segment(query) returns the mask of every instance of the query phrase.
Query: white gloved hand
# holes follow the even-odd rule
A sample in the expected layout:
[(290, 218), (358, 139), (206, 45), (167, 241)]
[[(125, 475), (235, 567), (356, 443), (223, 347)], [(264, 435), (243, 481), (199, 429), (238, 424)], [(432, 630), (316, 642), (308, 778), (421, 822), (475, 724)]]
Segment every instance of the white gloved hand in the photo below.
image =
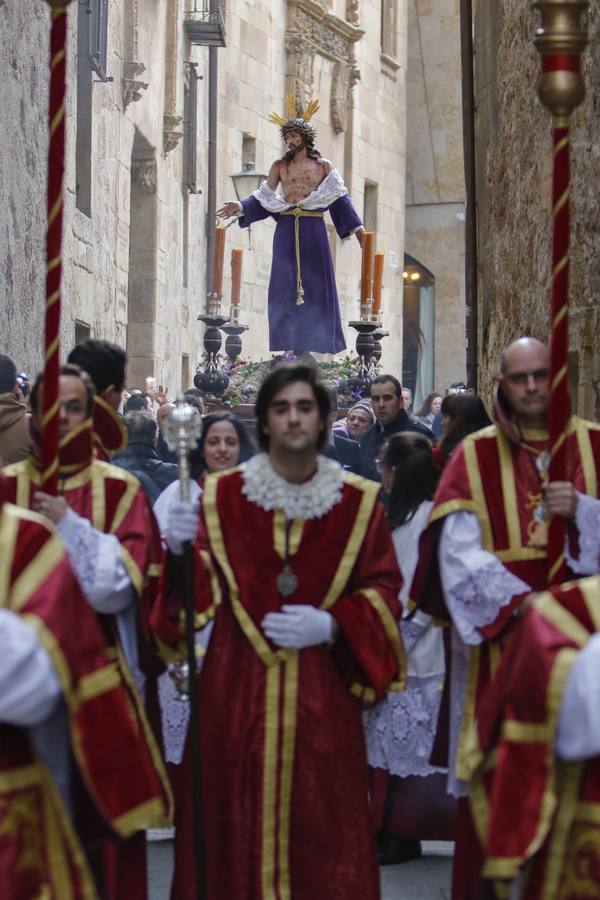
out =
[(268, 613), (264, 618), (261, 625), (267, 637), (276, 645), (283, 648), (301, 649), (329, 642), (333, 639), (334, 621), (330, 613), (309, 605), (283, 605), (280, 613)]
[(179, 501), (172, 505), (169, 510), (165, 537), (169, 550), (175, 555), (181, 555), (183, 551), (183, 542), (188, 541), (193, 541), (197, 536), (199, 521), (199, 504)]

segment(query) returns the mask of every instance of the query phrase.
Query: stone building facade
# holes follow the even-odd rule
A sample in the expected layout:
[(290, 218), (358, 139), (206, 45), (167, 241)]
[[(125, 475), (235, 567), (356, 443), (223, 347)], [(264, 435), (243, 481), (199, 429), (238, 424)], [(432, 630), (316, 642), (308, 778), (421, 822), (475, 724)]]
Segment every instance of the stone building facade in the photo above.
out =
[[(219, 5), (193, 0), (74, 0), (69, 9), (69, 39), (62, 339), (65, 352), (82, 336), (103, 337), (127, 346), (130, 361), (127, 384), (141, 386), (148, 375), (169, 388), (171, 395), (190, 384), (202, 351), (202, 327), (197, 320), (206, 300), (209, 128), (208, 49), (191, 42), (184, 23)], [(264, 173), (281, 152), (278, 129), (266, 118), (271, 111), (283, 112), (285, 92), (320, 99), (317, 147), (341, 170), (359, 212), (377, 233), (377, 246), (388, 254), (384, 278), (384, 324), (391, 333), (384, 346), (384, 366), (395, 372), (401, 372), (406, 104), (406, 0), (229, 0), (225, 14), (226, 46), (218, 50), (218, 107), (216, 195), (219, 204), (232, 196), (231, 176), (249, 162)], [(0, 214), (0, 351), (10, 352), (20, 367), (34, 371), (41, 365), (43, 321), (47, 79), (49, 16), (45, 2), (0, 1), (0, 120), (5, 138), (0, 144), (0, 187), (4, 201)], [(253, 226), (251, 235), (234, 226), (227, 232), (227, 257), (232, 247), (244, 247), (242, 318), (251, 328), (244, 338), (244, 356), (255, 360), (268, 354), (265, 318), (273, 223), (268, 221)], [(342, 242), (330, 231), (344, 323), (356, 316), (360, 266), (357, 241)], [(225, 297), (230, 287), (226, 260)]]
[[(415, 404), (433, 389), (443, 392), (449, 383), (465, 380), (465, 248), (464, 222), (465, 200), (461, 98), (460, 5), (456, 0), (408, 0), (406, 229), (405, 241), (407, 284), (405, 299), (405, 331), (407, 342), (412, 337), (407, 322), (412, 317), (428, 341), (421, 354), (429, 364), (416, 380)], [(409, 368), (413, 355), (407, 346), (405, 369)], [(415, 284), (410, 280), (413, 275), (420, 275)]]
[[(536, 86), (540, 60), (531, 40), (538, 22), (537, 14), (519, 0), (477, 0), (475, 23), (475, 106), (478, 237), (479, 355), (482, 393), (489, 398), (502, 347), (521, 334), (532, 334), (546, 340), (549, 335), (549, 291), (551, 279), (551, 182), (552, 160), (551, 117), (538, 100)], [(584, 54), (582, 67), (586, 88), (586, 100), (573, 116), (571, 142), (571, 301), (569, 374), (574, 410), (596, 420), (600, 414), (600, 315), (599, 311), (600, 279), (598, 187), (600, 180), (600, 71), (597, 64), (600, 47), (600, 6), (591, 2), (588, 15), (589, 45)]]

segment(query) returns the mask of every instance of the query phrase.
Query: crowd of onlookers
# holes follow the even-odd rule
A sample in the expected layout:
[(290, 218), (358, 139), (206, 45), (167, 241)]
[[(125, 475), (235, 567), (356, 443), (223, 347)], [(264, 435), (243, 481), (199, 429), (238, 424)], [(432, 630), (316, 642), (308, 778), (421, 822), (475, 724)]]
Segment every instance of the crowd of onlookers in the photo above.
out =
[[(324, 453), (348, 470), (373, 480), (381, 481), (379, 454), (383, 444), (391, 435), (404, 432), (421, 433), (433, 444), (435, 462), (442, 468), (456, 445), (468, 434), (490, 424), (484, 405), (478, 397), (462, 383), (451, 384), (443, 396), (433, 390), (414, 411), (412, 391), (391, 374), (382, 374), (375, 378), (370, 388), (370, 395), (360, 400), (347, 410), (339, 409), (336, 390), (330, 389), (331, 431)], [(176, 456), (165, 440), (162, 425), (175, 407), (162, 385), (154, 386), (150, 378), (145, 391), (133, 386), (124, 391), (119, 408), (128, 437), (127, 447), (111, 460), (138, 477), (150, 502), (154, 503), (166, 486), (177, 479)], [(0, 355), (0, 458), (5, 465), (23, 459), (29, 451), (28, 398), (31, 381), (26, 373), (19, 373), (15, 364), (8, 356)], [(228, 416), (226, 420), (218, 420), (222, 429), (228, 420), (239, 442), (247, 446), (246, 457), (256, 444), (255, 437), (236, 417)], [(208, 471), (237, 464), (238, 460), (232, 453), (213, 454), (209, 452), (209, 463), (204, 463)], [(189, 387), (183, 399), (194, 408), (200, 417), (205, 417), (205, 399), (202, 391)], [(197, 473), (200, 467), (197, 461), (194, 467)]]

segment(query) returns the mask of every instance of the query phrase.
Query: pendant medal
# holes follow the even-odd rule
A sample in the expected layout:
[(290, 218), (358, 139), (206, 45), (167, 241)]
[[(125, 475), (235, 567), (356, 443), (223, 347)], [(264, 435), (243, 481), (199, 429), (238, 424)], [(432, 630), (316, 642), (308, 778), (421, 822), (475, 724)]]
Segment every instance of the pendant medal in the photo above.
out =
[(294, 593), (298, 585), (298, 578), (287, 562), (281, 573), (277, 577), (276, 583), (279, 594), (284, 597), (289, 597)]

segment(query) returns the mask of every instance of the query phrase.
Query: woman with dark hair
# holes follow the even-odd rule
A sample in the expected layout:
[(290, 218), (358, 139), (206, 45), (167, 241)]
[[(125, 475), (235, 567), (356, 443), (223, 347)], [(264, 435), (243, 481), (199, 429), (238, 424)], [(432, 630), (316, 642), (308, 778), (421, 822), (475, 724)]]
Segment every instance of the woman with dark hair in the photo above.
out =
[(442, 402), (442, 396), (437, 392), (431, 392), (425, 399), (420, 408), (412, 415), (416, 420), (427, 427), (431, 428), (435, 415), (439, 412)]
[(418, 560), (420, 536), (427, 523), (440, 473), (433, 457), (431, 442), (419, 433), (403, 432), (391, 436), (383, 447), (378, 463), (384, 489), (389, 497), (388, 513), (396, 555), (404, 583), (398, 596), (404, 609), (400, 625), (408, 658), (408, 675), (405, 692), (390, 693), (372, 710), (365, 714), (366, 743), (371, 776), (371, 795), (373, 814), (377, 827), (380, 864), (395, 864), (419, 857), (421, 853), (420, 840), (451, 840), (453, 806), (445, 791), (445, 770), (429, 764), (436, 728), (445, 670), (442, 629), (436, 627), (429, 616), (418, 610), (413, 616), (408, 609), (409, 591)]
[[(255, 451), (244, 425), (229, 411), (218, 411), (206, 415), (202, 421), (202, 433), (196, 448), (190, 453), (190, 501), (200, 503), (205, 477), (209, 474), (232, 468), (245, 462), (252, 457)], [(170, 676), (166, 673), (159, 678), (159, 691), (166, 760), (168, 764), (180, 764), (186, 737), (189, 714), (189, 705), (178, 698), (175, 686)], [(180, 499), (180, 482), (176, 479), (161, 493), (153, 508), (162, 536), (167, 532), (171, 507)]]
[(437, 464), (443, 468), (456, 446), (468, 435), (492, 424), (484, 405), (480, 398), (474, 393), (465, 391), (449, 394), (442, 400), (441, 411), (443, 417), (442, 432), (442, 439), (434, 454)]

